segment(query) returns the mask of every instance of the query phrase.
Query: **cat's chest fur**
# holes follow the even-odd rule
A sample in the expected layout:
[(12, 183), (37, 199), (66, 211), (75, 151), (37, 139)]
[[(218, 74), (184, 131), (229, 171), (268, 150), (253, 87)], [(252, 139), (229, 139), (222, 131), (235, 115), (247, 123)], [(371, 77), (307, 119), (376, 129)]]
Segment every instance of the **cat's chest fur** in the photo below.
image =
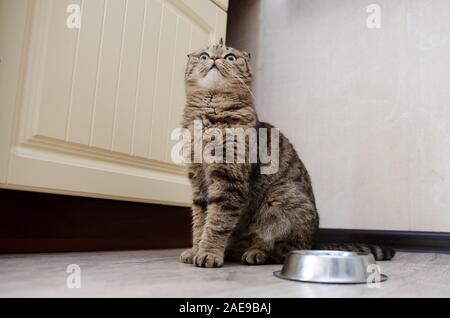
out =
[(201, 123), (203, 129), (219, 128), (219, 129), (239, 127), (256, 127), (257, 117), (251, 101), (238, 95), (230, 94), (218, 94), (214, 95), (195, 95), (189, 97), (183, 120), (185, 127), (192, 129), (194, 122)]

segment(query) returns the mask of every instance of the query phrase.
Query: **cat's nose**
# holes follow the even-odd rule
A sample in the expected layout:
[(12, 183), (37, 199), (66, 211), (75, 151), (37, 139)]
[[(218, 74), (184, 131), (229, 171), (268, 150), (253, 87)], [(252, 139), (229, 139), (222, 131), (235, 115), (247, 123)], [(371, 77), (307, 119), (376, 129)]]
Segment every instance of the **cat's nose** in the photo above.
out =
[(220, 57), (214, 56), (210, 58), (214, 61), (214, 62), (219, 59), (220, 59)]

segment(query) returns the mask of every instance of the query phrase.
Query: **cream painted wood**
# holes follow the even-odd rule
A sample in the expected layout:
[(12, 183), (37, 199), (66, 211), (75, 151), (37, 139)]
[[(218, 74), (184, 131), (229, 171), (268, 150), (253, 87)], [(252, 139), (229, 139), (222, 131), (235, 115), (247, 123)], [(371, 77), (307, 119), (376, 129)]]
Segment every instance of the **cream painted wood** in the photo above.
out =
[(226, 11), (228, 10), (229, 0), (213, 0), (214, 4), (215, 3), (224, 10)]
[(27, 14), (27, 4), (26, 0), (1, 0), (0, 3), (0, 131), (0, 183), (6, 183), (8, 167), (10, 146), (13, 129), (13, 123), (18, 85), (21, 78), (20, 66), (22, 46), (24, 37)]
[[(170, 139), (170, 132), (179, 125), (184, 104), (183, 78), (186, 54), (225, 37), (226, 27), (226, 12), (209, 0), (130, 0), (124, 1), (102, 0), (41, 0), (21, 2), (2, 1), (2, 9), (22, 18), (5, 20), (9, 28), (23, 28), (28, 23), (25, 34), (27, 47), (22, 52), (19, 38), (7, 53), (16, 59), (7, 65), (7, 73), (14, 77), (14, 82), (2, 85), (1, 89), (11, 93), (4, 98), (6, 115), (4, 120), (10, 123), (13, 112), (17, 111), (17, 128), (2, 126), (2, 146), (10, 156), (1, 156), (3, 182), (5, 187), (163, 203), (186, 205), (190, 200), (190, 188), (183, 168), (171, 163), (170, 152), (173, 143)], [(80, 30), (66, 28), (67, 5), (79, 4), (82, 10), (82, 21)], [(20, 53), (24, 77), (16, 98), (13, 85), (17, 83)], [(1, 43), (9, 44), (11, 40), (3, 31)]]

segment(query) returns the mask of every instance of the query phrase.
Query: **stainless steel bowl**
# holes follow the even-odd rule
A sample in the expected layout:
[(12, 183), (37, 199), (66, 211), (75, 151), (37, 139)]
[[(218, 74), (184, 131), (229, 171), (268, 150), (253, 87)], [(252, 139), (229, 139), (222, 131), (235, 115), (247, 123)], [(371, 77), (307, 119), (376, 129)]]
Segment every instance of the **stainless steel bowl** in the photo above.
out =
[(305, 251), (292, 251), (287, 257), (281, 271), (274, 272), (274, 276), (284, 279), (305, 282), (343, 284), (355, 284), (371, 282), (386, 281), (388, 277), (380, 272), (375, 260), (372, 254), (337, 251), (328, 251), (309, 250)]

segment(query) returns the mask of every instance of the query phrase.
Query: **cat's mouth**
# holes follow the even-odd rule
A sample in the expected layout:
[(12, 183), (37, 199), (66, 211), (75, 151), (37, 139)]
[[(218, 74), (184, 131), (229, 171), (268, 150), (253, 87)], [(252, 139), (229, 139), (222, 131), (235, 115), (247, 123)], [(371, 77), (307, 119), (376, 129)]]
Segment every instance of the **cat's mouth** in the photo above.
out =
[(222, 75), (223, 75), (222, 73), (216, 64), (217, 63), (213, 63), (213, 64), (209, 70), (208, 70), (207, 74), (213, 70), (215, 69), (217, 71)]

